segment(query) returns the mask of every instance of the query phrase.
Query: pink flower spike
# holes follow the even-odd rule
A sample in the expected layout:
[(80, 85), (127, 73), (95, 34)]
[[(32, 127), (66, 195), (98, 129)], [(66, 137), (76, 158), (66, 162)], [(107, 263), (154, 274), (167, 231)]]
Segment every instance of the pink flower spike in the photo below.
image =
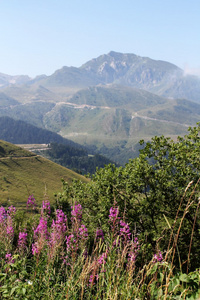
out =
[(74, 207), (72, 205), (71, 210), (72, 208), (71, 214), (73, 218), (71, 219), (78, 219), (76, 220), (81, 221), (82, 217), (82, 208), (81, 204), (75, 204)]
[(27, 201), (27, 203), (26, 208), (29, 209), (30, 208), (34, 210), (36, 208), (35, 197), (34, 199), (33, 195), (30, 195)]
[(0, 223), (3, 224), (4, 224), (6, 217), (7, 219), (7, 214), (5, 209), (2, 205), (0, 208)]
[(115, 208), (111, 207), (109, 213), (110, 211), (109, 218), (111, 221), (115, 221), (117, 219), (119, 212), (119, 207)]
[(84, 239), (88, 237), (88, 230), (85, 225), (81, 225), (80, 229), (79, 227), (79, 232), (80, 238)]
[(19, 232), (18, 247), (21, 249), (25, 249), (26, 245), (27, 237), (27, 233), (25, 232)]
[(44, 200), (46, 201), (43, 201), (42, 206), (42, 215), (45, 211), (49, 216), (51, 212), (50, 203), (48, 200)]
[(14, 216), (16, 212), (16, 209), (12, 204), (9, 208), (8, 206), (7, 214), (11, 216)]

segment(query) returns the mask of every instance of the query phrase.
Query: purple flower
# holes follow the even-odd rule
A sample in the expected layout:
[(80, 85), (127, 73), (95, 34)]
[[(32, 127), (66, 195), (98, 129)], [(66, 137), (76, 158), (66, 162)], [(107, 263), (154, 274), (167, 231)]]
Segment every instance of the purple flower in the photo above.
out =
[(90, 284), (88, 285), (91, 287), (96, 284), (99, 278), (99, 275), (97, 274), (92, 274), (91, 276), (90, 274), (89, 281)]
[(43, 248), (46, 244), (49, 236), (47, 225), (47, 220), (41, 216), (39, 224), (35, 230), (34, 231), (34, 237), (35, 243), (32, 244), (32, 251), (33, 255), (38, 254), (40, 254)]
[(35, 197), (34, 199), (33, 195), (30, 195), (27, 201), (26, 207), (27, 209), (32, 208), (34, 210), (36, 208)]
[(7, 226), (6, 231), (9, 236), (12, 237), (14, 236), (14, 230), (12, 226)]
[(58, 228), (60, 226), (61, 231), (64, 232), (65, 232), (67, 227), (66, 225), (67, 221), (67, 217), (62, 210), (57, 209), (56, 212), (56, 220), (55, 224), (56, 224)]
[(9, 206), (7, 211), (3, 208), (5, 207), (0, 207), (0, 224), (1, 230), (0, 228), (1, 238), (3, 238), (5, 240), (9, 240), (13, 239), (14, 235), (13, 220), (14, 215), (16, 211), (15, 207), (11, 206)]
[(6, 222), (7, 220), (6, 232), (10, 239), (11, 237), (11, 240), (14, 236), (14, 235), (13, 220), (11, 216), (9, 215), (7, 215), (7, 219)]
[(10, 264), (14, 263), (14, 259), (13, 259), (11, 254), (9, 253), (8, 252), (5, 256), (7, 263)]
[(120, 232), (120, 236), (121, 236), (123, 241), (126, 242), (131, 239), (131, 234), (129, 225), (121, 220), (120, 221), (120, 227), (121, 225)]
[(109, 217), (110, 221), (114, 221), (112, 222), (116, 221), (116, 220), (118, 217), (119, 211), (119, 207), (116, 208), (112, 207), (111, 207), (109, 213), (110, 211)]
[(65, 235), (66, 233), (67, 227), (66, 222), (67, 224), (67, 217), (62, 210), (56, 210), (56, 220), (54, 220), (52, 221), (50, 238), (49, 245), (50, 245), (51, 253), (50, 255), (52, 256), (55, 254), (57, 246), (60, 246), (64, 240)]
[(16, 212), (16, 208), (12, 205), (9, 207), (8, 206), (7, 214), (13, 217), (14, 216)]
[(42, 213), (41, 211), (42, 214), (46, 212), (49, 216), (51, 212), (50, 203), (48, 200), (44, 200), (42, 204)]
[(32, 244), (32, 254), (35, 255), (39, 253), (38, 247), (38, 243), (36, 242)]
[(99, 239), (100, 239), (104, 240), (104, 236), (103, 231), (102, 229), (97, 229), (96, 232), (96, 237), (94, 238)]
[(0, 208), (0, 224), (4, 224), (6, 217), (7, 219), (7, 214), (5, 209), (2, 205)]
[(27, 237), (27, 233), (25, 232), (19, 232), (18, 245), (19, 248), (21, 249), (25, 249), (26, 245)]
[(132, 268), (135, 262), (136, 258), (138, 254), (138, 252), (140, 248), (139, 241), (138, 243), (138, 238), (136, 237), (133, 242), (132, 240), (130, 243), (130, 247), (128, 255), (128, 262), (127, 266), (131, 268)]
[(102, 254), (98, 259), (98, 263), (101, 267), (101, 265), (106, 263), (107, 253), (106, 252)]
[(154, 262), (162, 262), (163, 259), (161, 251), (159, 251), (158, 254), (154, 254), (153, 261)]
[(77, 221), (81, 221), (82, 217), (82, 208), (81, 204), (75, 204), (73, 208), (73, 206), (71, 206), (72, 211), (71, 212), (72, 217), (73, 215), (72, 221), (76, 219)]
[(88, 230), (85, 225), (81, 225), (81, 227), (79, 229), (79, 236), (82, 240), (87, 239), (88, 235)]
[(45, 239), (48, 239), (49, 233), (48, 234), (47, 220), (45, 218), (41, 217), (39, 223), (39, 224), (35, 230), (34, 231), (34, 238), (37, 239), (40, 235), (41, 237), (41, 235), (45, 237)]
[(73, 250), (77, 251), (78, 249), (78, 242), (74, 235), (75, 234), (71, 234), (67, 237), (66, 235), (66, 241), (67, 251), (69, 254), (70, 250), (73, 251)]

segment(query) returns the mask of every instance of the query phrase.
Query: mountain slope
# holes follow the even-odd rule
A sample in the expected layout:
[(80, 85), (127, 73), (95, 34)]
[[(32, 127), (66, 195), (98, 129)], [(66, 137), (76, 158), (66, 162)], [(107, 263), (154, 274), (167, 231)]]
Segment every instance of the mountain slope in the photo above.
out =
[(38, 82), (43, 86), (53, 91), (54, 91), (55, 87), (59, 87), (68, 91), (69, 88), (76, 90), (86, 87), (102, 84), (118, 84), (126, 86), (130, 86), (152, 92), (158, 95), (176, 98), (186, 98), (200, 103), (199, 93), (200, 95), (200, 80), (198, 77), (189, 75), (185, 76), (183, 70), (168, 62), (158, 60), (154, 60), (147, 57), (141, 57), (134, 54), (125, 54), (112, 51), (107, 54), (102, 55), (83, 64), (80, 68), (70, 67), (64, 67), (53, 74), (42, 79)]
[(180, 69), (174, 65), (170, 63), (162, 61), (158, 61), (145, 57), (141, 57), (134, 54), (127, 54), (119, 53), (112, 51), (107, 54), (102, 55), (99, 57), (88, 62), (81, 67), (81, 69), (86, 70), (91, 73), (96, 75), (105, 83), (121, 83), (132, 86), (139, 87), (142, 85), (147, 87), (153, 84), (157, 83), (165, 78), (167, 78), (169, 73), (181, 73)]
[(30, 194), (34, 195), (38, 203), (41, 203), (44, 197), (45, 190), (51, 202), (54, 202), (54, 193), (61, 191), (62, 187), (61, 178), (70, 183), (74, 179), (79, 179), (86, 182), (88, 181), (86, 178), (72, 171), (52, 162), (9, 143), (0, 140), (0, 204), (8, 205), (12, 204), (16, 206), (25, 207), (27, 199)]
[[(141, 90), (114, 85), (92, 87), (79, 91), (69, 99), (70, 103), (64, 103), (56, 106), (45, 116), (44, 121), (47, 128), (58, 132), (63, 136), (83, 145), (95, 145), (97, 151), (121, 164), (126, 162), (135, 155), (135, 151), (130, 151), (141, 138), (147, 140), (156, 135), (163, 135), (174, 136), (186, 134), (188, 126), (194, 126), (200, 119), (200, 104), (182, 99), (173, 100), (164, 98), (148, 92)], [(117, 150), (113, 152), (111, 148)]]
[(0, 88), (1, 88), (11, 85), (18, 84), (18, 85), (27, 83), (30, 79), (31, 78), (25, 75), (19, 75), (13, 76), (1, 73), (0, 74)]
[[(57, 163), (70, 169), (76, 170), (78, 172), (83, 174), (91, 173), (95, 173), (97, 167), (104, 167), (105, 164), (114, 163), (107, 158), (94, 153), (90, 151), (85, 147), (48, 130), (39, 128), (20, 120), (15, 120), (8, 117), (0, 117), (0, 139), (13, 143), (18, 144), (26, 144), (26, 149), (29, 147), (32, 151), (45, 157), (56, 162)], [(48, 147), (44, 147), (44, 144), (49, 144)], [(37, 144), (43, 144), (40, 151), (41, 146)]]
[(147, 57), (142, 57), (131, 54), (123, 54), (112, 51), (106, 55), (103, 55), (84, 64), (80, 69), (86, 70), (98, 78), (105, 84), (110, 83), (115, 83), (127, 86), (130, 86), (142, 89), (158, 94), (158, 95), (176, 98), (185, 98), (199, 102), (200, 102), (200, 80), (198, 77), (189, 75), (185, 76), (183, 71), (176, 66), (168, 62), (157, 60), (153, 60)]
[[(108, 86), (101, 86), (88, 88), (78, 92), (69, 99), (70, 103), (64, 103), (56, 106), (45, 116), (44, 121), (46, 127), (61, 134), (61, 135), (77, 141), (79, 136), (91, 137), (92, 139), (99, 140), (103, 137), (111, 142), (112, 139), (118, 140), (133, 137), (134, 125), (137, 129), (134, 119), (139, 118), (145, 120), (151, 120), (157, 127), (156, 122), (166, 121), (165, 126), (167, 130), (167, 123), (174, 122), (174, 132), (177, 132), (177, 126), (182, 124), (182, 127), (195, 124), (200, 119), (200, 104), (186, 100), (181, 99), (177, 100), (167, 99), (145, 91), (116, 85), (110, 85)], [(170, 129), (168, 134), (174, 134)], [(139, 139), (140, 135), (137, 131), (137, 136)], [(162, 128), (160, 128), (160, 134), (162, 134)]]
[(46, 129), (39, 128), (33, 125), (32, 125), (20, 120), (15, 120), (9, 117), (5, 116), (1, 117), (0, 118), (0, 139), (11, 143), (18, 144), (49, 144), (53, 142), (67, 145), (72, 146), (78, 148), (82, 148), (82, 146), (70, 140), (66, 139), (59, 135), (54, 132), (50, 131)]
[(17, 105), (20, 103), (17, 100), (11, 97), (10, 97), (4, 93), (0, 92), (0, 108), (6, 108), (12, 106)]

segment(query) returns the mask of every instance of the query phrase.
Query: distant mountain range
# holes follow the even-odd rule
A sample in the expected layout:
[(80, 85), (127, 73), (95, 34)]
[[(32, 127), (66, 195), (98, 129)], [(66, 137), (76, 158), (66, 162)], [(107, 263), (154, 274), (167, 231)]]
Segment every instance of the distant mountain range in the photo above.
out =
[(48, 88), (51, 90), (55, 88), (62, 87), (66, 89), (78, 89), (90, 86), (110, 84), (118, 84), (143, 89), (165, 97), (182, 98), (186, 98), (200, 103), (200, 80), (198, 77), (191, 75), (184, 75), (184, 71), (173, 64), (163, 61), (157, 60), (153, 60), (147, 57), (142, 57), (132, 54), (125, 54), (112, 51), (107, 54), (102, 55), (97, 58), (91, 60), (83, 65), (79, 68), (71, 67), (64, 67), (49, 76), (42, 75), (32, 79), (27, 76), (11, 76), (0, 73), (0, 87), (2, 88), (8, 86), (27, 84), (30, 87), (36, 87), (40, 86)]
[(31, 79), (26, 76), (12, 76), (0, 74), (0, 116), (8, 116), (14, 119), (24, 121), (41, 128), (50, 130), (81, 144), (89, 146), (99, 152), (124, 164), (128, 159), (136, 155), (136, 145), (140, 138), (148, 140), (151, 136), (165, 134), (174, 137), (187, 133), (187, 126), (193, 126), (200, 118), (200, 79), (195, 76), (184, 74), (183, 70), (168, 62), (154, 60), (132, 54), (124, 54), (111, 51), (110, 53), (102, 55), (86, 63), (79, 68), (71, 67), (64, 67), (49, 76), (44, 75)]

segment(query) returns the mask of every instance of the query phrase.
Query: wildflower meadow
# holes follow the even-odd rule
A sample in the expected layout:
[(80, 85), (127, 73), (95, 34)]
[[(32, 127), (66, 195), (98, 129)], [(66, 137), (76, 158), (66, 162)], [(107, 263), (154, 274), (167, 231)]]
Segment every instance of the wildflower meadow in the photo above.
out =
[[(83, 211), (81, 204), (76, 203), (72, 206), (69, 219), (63, 210), (52, 208), (49, 202), (45, 200), (40, 208), (36, 205), (36, 202), (32, 194), (27, 201), (27, 212), (23, 214), (23, 220), (19, 220), (20, 213), (12, 205), (6, 209), (1, 206), (0, 211), (1, 240), (0, 245), (1, 264), (0, 283), (0, 294), (2, 299), (199, 299), (199, 272), (195, 271), (189, 274), (179, 273), (174, 275), (170, 252), (164, 254), (158, 249), (147, 263), (143, 264), (142, 259), (144, 252), (139, 236), (135, 236), (126, 220), (125, 214), (120, 211), (116, 202), (109, 210), (107, 222), (110, 231), (105, 232), (100, 228), (93, 228), (93, 235), (89, 237), (88, 230), (82, 219)], [(170, 259), (166, 259), (168, 254)]]

